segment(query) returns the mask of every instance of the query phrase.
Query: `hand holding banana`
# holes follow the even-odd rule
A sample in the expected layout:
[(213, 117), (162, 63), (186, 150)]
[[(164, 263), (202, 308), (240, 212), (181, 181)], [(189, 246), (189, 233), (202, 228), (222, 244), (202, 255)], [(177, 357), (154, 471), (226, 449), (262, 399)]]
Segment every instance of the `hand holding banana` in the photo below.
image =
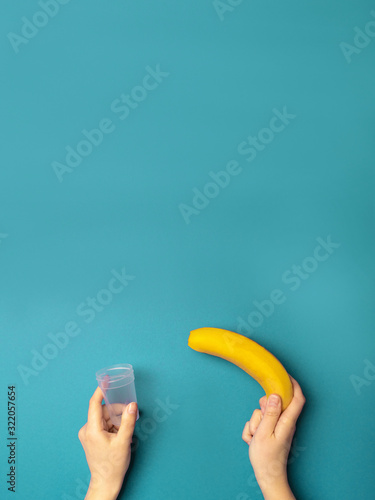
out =
[(277, 358), (259, 344), (242, 335), (227, 330), (207, 327), (208, 328), (201, 328), (191, 331), (188, 341), (188, 346), (197, 351), (220, 357), (227, 360), (241, 368), (257, 381), (265, 390), (267, 398), (270, 394), (275, 393), (280, 395), (282, 400), (282, 411), (284, 411), (293, 399), (293, 386), (290, 378), (286, 370)]

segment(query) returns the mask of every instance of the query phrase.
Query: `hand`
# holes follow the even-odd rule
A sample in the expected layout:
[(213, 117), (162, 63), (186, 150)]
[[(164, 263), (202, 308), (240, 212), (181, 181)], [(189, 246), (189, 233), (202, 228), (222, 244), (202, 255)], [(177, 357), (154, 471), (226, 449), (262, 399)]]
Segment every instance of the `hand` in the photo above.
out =
[[(304, 406), (305, 398), (298, 383), (290, 376), (293, 385), (294, 395), (290, 404), (281, 414), (281, 396), (276, 395), (276, 406), (272, 402), (272, 395), (267, 399), (266, 395), (259, 400), (261, 409), (256, 409), (251, 418), (245, 425), (242, 436), (243, 440), (249, 444), (249, 457), (259, 486), (267, 498), (294, 498), (288, 486), (287, 471), (287, 461), (292, 441), (296, 428), (296, 422)], [(276, 490), (280, 493), (275, 494)]]
[(121, 487), (130, 463), (132, 438), (137, 416), (137, 403), (129, 403), (122, 414), (120, 427), (113, 425), (110, 419), (106, 406), (101, 404), (103, 396), (99, 386), (90, 399), (87, 423), (79, 430), (78, 437), (84, 449), (88, 465), (91, 472), (91, 478), (87, 498), (107, 500), (116, 499)]

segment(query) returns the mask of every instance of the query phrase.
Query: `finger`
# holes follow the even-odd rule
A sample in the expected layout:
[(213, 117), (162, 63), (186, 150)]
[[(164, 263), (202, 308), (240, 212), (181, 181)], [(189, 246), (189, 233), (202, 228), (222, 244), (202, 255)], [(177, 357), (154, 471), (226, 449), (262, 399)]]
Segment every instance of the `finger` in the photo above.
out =
[(262, 413), (263, 414), (264, 414), (266, 407), (267, 397), (266, 395), (262, 397), (259, 401), (260, 406)]
[(261, 410), (257, 409), (253, 412), (253, 414), (249, 422), (248, 428), (251, 435), (253, 435), (255, 434), (262, 419), (262, 417)]
[(103, 394), (100, 387), (98, 386), (92, 396), (89, 403), (88, 418), (87, 424), (88, 428), (94, 430), (99, 431), (103, 430), (103, 413), (102, 406)]
[[(122, 442), (124, 446), (129, 444), (130, 445), (132, 441), (132, 438), (137, 417), (138, 405), (134, 401), (133, 403), (129, 403), (123, 413), (122, 412), (121, 424), (117, 434), (117, 438)], [(133, 410), (134, 412), (130, 413), (129, 410)]]
[(119, 429), (120, 425), (113, 424), (112, 420), (111, 415), (112, 414), (121, 419), (121, 416), (127, 405), (120, 403), (112, 403), (111, 406), (111, 414), (110, 413), (108, 407), (104, 404), (102, 406), (104, 425), (104, 430), (107, 430), (108, 432), (117, 433), (118, 429)]
[(294, 433), (296, 423), (301, 412), (304, 406), (306, 400), (298, 383), (294, 378), (290, 376), (293, 385), (294, 393), (293, 399), (289, 405), (284, 411), (281, 415), (275, 431), (275, 434), (282, 439), (284, 439)]
[(103, 418), (108, 422), (110, 419), (110, 417), (108, 409), (106, 405), (104, 405), (106, 404), (102, 405)]
[(262, 419), (258, 427), (258, 435), (261, 437), (268, 437), (272, 435), (274, 431), (281, 412), (281, 399), (279, 395), (275, 394), (271, 394), (268, 398), (264, 414)]
[(249, 429), (249, 420), (245, 425), (242, 434), (242, 440), (248, 444), (250, 444), (252, 437), (252, 436)]
[(256, 431), (262, 418), (261, 410), (257, 409), (253, 412), (251, 419), (246, 423), (242, 434), (242, 438), (245, 442), (249, 442)]
[(255, 425), (254, 426), (254, 421), (257, 417), (257, 412), (261, 411), (259, 410), (254, 410), (252, 416), (249, 421), (247, 421), (244, 427), (242, 435), (242, 439), (246, 442), (250, 440), (254, 433), (254, 429)]
[(113, 403), (109, 406), (111, 406), (111, 413), (117, 417), (120, 417), (120, 420), (123, 413), (128, 405), (127, 403)]
[(110, 417), (108, 409), (106, 405), (102, 405), (103, 417), (103, 429), (108, 432), (112, 433), (116, 433), (118, 429), (118, 426), (117, 428), (114, 426)]

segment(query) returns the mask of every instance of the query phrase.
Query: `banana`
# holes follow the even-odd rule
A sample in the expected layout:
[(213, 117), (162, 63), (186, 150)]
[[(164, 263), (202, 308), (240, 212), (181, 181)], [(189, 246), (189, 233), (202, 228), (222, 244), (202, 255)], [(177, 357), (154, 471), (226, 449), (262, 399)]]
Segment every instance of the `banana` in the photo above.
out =
[(273, 393), (280, 394), (282, 401), (282, 412), (289, 405), (293, 397), (293, 386), (290, 378), (286, 370), (276, 357), (263, 347), (254, 341), (242, 335), (223, 329), (206, 327), (193, 330), (189, 333), (188, 346), (197, 351), (220, 357), (236, 365), (247, 373), (252, 377), (262, 386), (266, 393), (267, 397)]

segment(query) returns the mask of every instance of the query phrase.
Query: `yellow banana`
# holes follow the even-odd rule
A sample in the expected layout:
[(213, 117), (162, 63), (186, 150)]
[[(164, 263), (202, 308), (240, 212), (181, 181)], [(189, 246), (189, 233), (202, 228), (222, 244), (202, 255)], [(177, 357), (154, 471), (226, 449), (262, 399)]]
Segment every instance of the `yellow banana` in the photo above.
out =
[(258, 382), (262, 386), (266, 393), (267, 397), (272, 393), (276, 393), (280, 395), (282, 400), (282, 411), (289, 405), (293, 397), (293, 386), (290, 378), (287, 372), (278, 359), (267, 350), (254, 341), (242, 335), (227, 330), (207, 327), (208, 328), (201, 328), (191, 331), (188, 341), (188, 346), (197, 351), (220, 357), (236, 365), (246, 372)]

